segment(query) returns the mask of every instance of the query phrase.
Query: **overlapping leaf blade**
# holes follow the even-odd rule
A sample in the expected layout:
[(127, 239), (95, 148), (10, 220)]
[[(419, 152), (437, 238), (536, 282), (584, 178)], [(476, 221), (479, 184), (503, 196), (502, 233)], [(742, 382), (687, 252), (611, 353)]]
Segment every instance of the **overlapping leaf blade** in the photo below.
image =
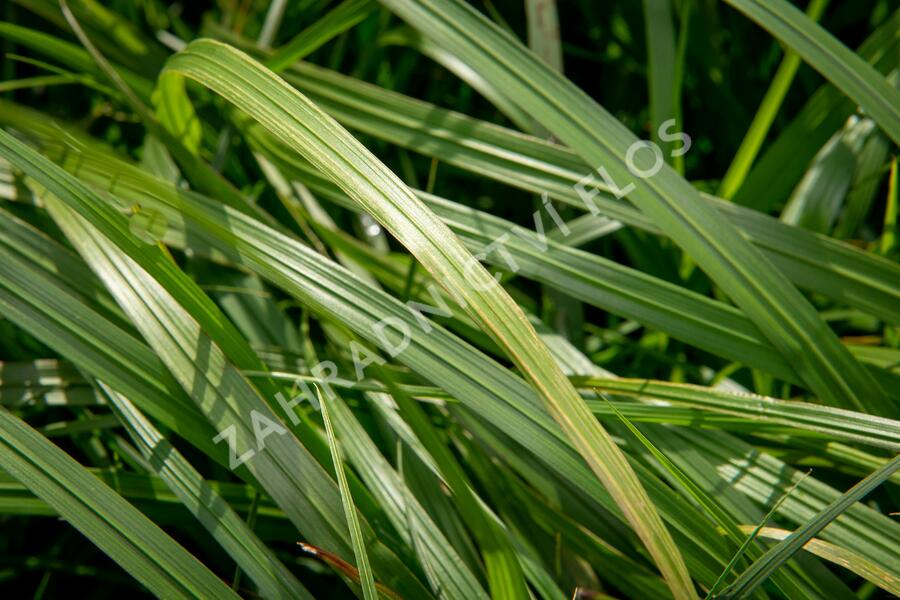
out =
[(51, 506), (150, 590), (161, 596), (176, 598), (194, 598), (200, 596), (223, 598), (239, 598), (225, 584), (182, 547), (169, 537), (156, 525), (82, 467), (73, 459), (4, 408), (0, 409), (0, 467), (21, 481), (39, 497)]
[[(167, 367), (224, 439), (230, 430), (236, 437), (238, 456), (259, 453), (245, 466), (258, 478), (300, 529), (321, 546), (332, 548), (339, 554), (350, 554), (346, 526), (337, 508), (339, 501), (335, 485), (307, 449), (282, 427), (284, 434), (264, 436), (265, 444), (258, 444), (257, 430), (280, 421), (257, 390), (238, 371), (229, 359), (235, 359), (245, 367), (262, 364), (250, 348), (206, 296), (156, 248), (142, 245), (129, 235), (125, 219), (81, 184), (5, 132), (0, 132), (0, 150), (59, 198), (63, 198), (75, 208), (69, 210), (59, 203), (58, 219), (73, 209), (92, 217), (92, 225), (73, 217), (67, 220), (68, 230), (134, 323), (151, 344)], [(386, 546), (376, 541), (376, 557), (400, 588), (421, 593), (423, 589)], [(128, 250), (128, 255), (96, 230), (97, 225)], [(212, 331), (230, 352), (228, 357), (206, 333)], [(195, 312), (189, 312), (169, 293), (170, 289)], [(149, 274), (144, 267), (172, 287), (167, 289)], [(140, 266), (131, 256), (144, 262)]]
[(490, 332), (540, 394), (549, 412), (555, 417), (584, 458), (611, 493), (656, 560), (677, 597), (693, 597), (692, 584), (675, 545), (621, 452), (593, 417), (552, 359), (519, 308), (461, 245), (446, 227), (421, 205), (412, 193), (364, 148), (310, 102), (241, 53), (223, 44), (200, 40), (172, 58), (166, 70), (190, 76), (217, 91), (259, 120), (261, 124), (312, 162), (383, 223), (461, 303), (465, 304), (481, 327)]
[(751, 18), (783, 42), (861, 106), (880, 126), (894, 142), (900, 144), (900, 91), (891, 85), (867, 63), (837, 40), (794, 6), (784, 0), (725, 0), (730, 4)]
[(241, 518), (203, 478), (175, 447), (140, 412), (129, 399), (100, 382), (96, 382), (144, 456), (156, 468), (157, 473), (218, 542), (228, 551), (243, 571), (247, 573), (265, 597), (285, 597), (310, 599), (314, 598), (273, 553), (259, 539)]
[(620, 189), (635, 188), (627, 195), (655, 224), (666, 231), (760, 328), (823, 401), (850, 408), (865, 407), (886, 415), (893, 411), (882, 389), (839, 343), (833, 333), (785, 277), (735, 231), (722, 216), (702, 202), (697, 191), (665, 164), (654, 176), (640, 180), (623, 164), (628, 148), (637, 141), (629, 131), (579, 89), (535, 60), (522, 46), (467, 5), (456, 0), (441, 2), (412, 2), (408, 0), (382, 0), (384, 5), (508, 89), (521, 106), (592, 166), (605, 169)]

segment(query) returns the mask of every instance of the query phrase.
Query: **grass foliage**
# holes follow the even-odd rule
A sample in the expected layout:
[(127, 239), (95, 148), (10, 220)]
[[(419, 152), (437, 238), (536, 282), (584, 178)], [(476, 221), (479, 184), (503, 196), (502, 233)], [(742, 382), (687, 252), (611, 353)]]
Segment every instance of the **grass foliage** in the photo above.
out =
[(0, 13), (0, 451), (0, 588), (8, 598), (149, 594), (166, 598), (606, 598), (874, 598), (900, 594), (900, 408), (900, 282), (896, 145), (900, 140), (900, 11), (888, 0), (791, 2), (787, 0), (499, 1), (433, 0), (234, 0), (173, 4), (157, 0), (12, 0)]

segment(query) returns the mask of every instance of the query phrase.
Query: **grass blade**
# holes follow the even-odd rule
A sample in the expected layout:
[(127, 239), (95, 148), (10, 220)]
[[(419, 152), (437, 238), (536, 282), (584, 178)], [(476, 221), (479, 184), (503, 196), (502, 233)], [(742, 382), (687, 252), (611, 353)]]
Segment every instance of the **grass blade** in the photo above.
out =
[(762, 558), (757, 561), (716, 598), (731, 599), (745, 598), (788, 559), (848, 508), (862, 498), (887, 479), (900, 468), (900, 456), (895, 456), (892, 460), (857, 484), (817, 514), (804, 525), (767, 552)]
[(263, 544), (244, 521), (202, 477), (185, 458), (137, 409), (128, 398), (100, 382), (95, 382), (122, 422), (143, 455), (185, 506), (210, 533), (229, 553), (238, 565), (254, 582), (263, 596), (272, 598), (283, 597), (313, 599), (311, 595), (281, 562), (270, 549)]
[(880, 241), (880, 251), (882, 255), (889, 256), (892, 252), (896, 244), (896, 233), (900, 211), (898, 206), (898, 174), (897, 157), (892, 157), (890, 165), (890, 172), (888, 184), (888, 193), (884, 218), (884, 224)]
[[(340, 397), (334, 393), (330, 416), (341, 440), (348, 459), (354, 466), (373, 493), (383, 504), (388, 515), (402, 536), (404, 532), (411, 542), (415, 534), (417, 540), (414, 546), (427, 573), (434, 574), (433, 588), (450, 598), (462, 600), (473, 599), (485, 600), (489, 597), (465, 562), (460, 557), (430, 514), (416, 498), (409, 494), (401, 477), (388, 463), (366, 431)], [(416, 529), (418, 533), (414, 534), (412, 528)]]
[[(345, 525), (336, 509), (338, 492), (332, 481), (307, 449), (279, 423), (279, 419), (257, 389), (239, 373), (235, 365), (253, 369), (264, 368), (258, 357), (205, 295), (157, 248), (140, 244), (129, 234), (127, 221), (85, 187), (6, 133), (0, 130), (0, 151), (58, 196), (92, 219), (91, 224), (60, 202), (48, 197), (49, 205), (60, 209), (55, 216), (66, 221), (74, 240), (102, 276), (111, 291), (181, 385), (216, 428), (220, 439), (232, 434), (237, 443), (233, 457), (255, 455), (246, 465), (295, 522), (296, 526), (322, 545), (350, 555)], [(420, 593), (424, 591), (418, 581), (385, 545), (374, 542), (379, 551), (376, 555), (385, 572), (389, 572), (406, 591)], [(261, 448), (256, 431), (262, 426), (269, 434)], [(116, 243), (97, 233), (96, 227), (101, 227)], [(165, 288), (154, 276), (172, 287)], [(267, 390), (264, 380), (256, 384)], [(190, 313), (179, 302), (191, 307)], [(205, 334), (210, 331), (216, 340)]]
[[(900, 580), (897, 576), (886, 571), (870, 561), (863, 555), (824, 541), (817, 538), (811, 538), (802, 548), (808, 552), (845, 568), (855, 573), (895, 596), (900, 596)], [(793, 534), (789, 531), (772, 527), (762, 527), (757, 536), (771, 539), (783, 541)], [(750, 526), (741, 526), (746, 533), (750, 530)]]
[(783, 0), (725, 0), (742, 12), (784, 43), (863, 108), (896, 144), (900, 144), (900, 92), (867, 63), (806, 16), (793, 5)]
[(336, 36), (353, 27), (370, 14), (378, 5), (371, 0), (344, 0), (324, 16), (298, 34), (274, 53), (265, 63), (267, 67), (275, 72), (279, 72), (313, 52)]
[(326, 399), (317, 388), (322, 416), (324, 422), (330, 450), (332, 455), (342, 503), (350, 534), (363, 594), (364, 600), (377, 600), (378, 596), (356, 510), (344, 470), (344, 465), (330, 416), (328, 405), (331, 399)]
[[(794, 364), (804, 380), (826, 403), (888, 415), (894, 412), (880, 386), (843, 347), (805, 298), (762, 255), (741, 237), (722, 216), (703, 203), (695, 189), (664, 164), (651, 178), (639, 179), (621, 161), (637, 140), (626, 128), (575, 86), (540, 63), (517, 42), (464, 3), (455, 0), (438, 3), (403, 0), (381, 0), (386, 5), (425, 34), (432, 37), (509, 90), (521, 106), (590, 164), (602, 169), (646, 215), (664, 229), (731, 298), (763, 332), (788, 361)], [(584, 196), (592, 203), (596, 191), (585, 188)], [(586, 183), (593, 186), (593, 175)]]
[[(656, 560), (679, 597), (694, 597), (691, 581), (676, 548), (651, 502), (619, 449), (594, 418), (554, 362), (517, 305), (459, 243), (453, 234), (365, 149), (309, 101), (240, 52), (216, 42), (201, 39), (171, 58), (166, 71), (188, 76), (221, 93), (247, 113), (253, 114), (267, 129), (323, 171), (398, 237), (460, 303), (466, 305), (475, 319), (504, 349), (539, 393), (546, 406), (590, 466), (611, 493)], [(265, 96), (248, 93), (253, 87), (264, 92)]]
[(648, 62), (648, 80), (650, 103), (651, 139), (662, 148), (667, 161), (673, 161), (671, 154), (673, 147), (672, 141), (663, 141), (659, 134), (661, 126), (667, 121), (672, 120), (676, 125), (680, 125), (680, 121), (676, 119), (676, 94), (681, 92), (675, 88), (676, 60), (676, 43), (671, 0), (644, 0), (643, 4)]
[(775, 502), (757, 526), (749, 531), (747, 536), (728, 564), (708, 591), (706, 598), (708, 600), (713, 597), (720, 585), (725, 579), (734, 569), (743, 556), (749, 551), (751, 551), (752, 545), (758, 534), (775, 513), (781, 505), (796, 488), (802, 480), (799, 480), (784, 494)]
[(0, 409), (0, 466), (23, 483), (150, 590), (162, 597), (181, 598), (211, 597), (222, 598), (238, 598), (229, 587), (136, 509), (126, 502), (66, 454), (4, 408)]
[[(764, 141), (790, 87), (801, 62), (800, 56), (789, 49), (785, 54), (741, 143), (719, 186), (717, 196), (727, 200), (732, 199), (741, 187)], [(812, 21), (818, 21), (824, 12), (830, 0), (812, 0), (807, 7), (806, 14)]]
[[(733, 392), (693, 385), (649, 380), (590, 378), (579, 378), (573, 381), (579, 387), (591, 387), (607, 393), (657, 399), (683, 406), (698, 407), (735, 415), (744, 415), (753, 420), (763, 419), (820, 432), (826, 435), (869, 444), (895, 451), (900, 450), (900, 422), (834, 408), (817, 406), (809, 403), (780, 400), (751, 394)], [(592, 401), (591, 406), (600, 409), (603, 404)]]

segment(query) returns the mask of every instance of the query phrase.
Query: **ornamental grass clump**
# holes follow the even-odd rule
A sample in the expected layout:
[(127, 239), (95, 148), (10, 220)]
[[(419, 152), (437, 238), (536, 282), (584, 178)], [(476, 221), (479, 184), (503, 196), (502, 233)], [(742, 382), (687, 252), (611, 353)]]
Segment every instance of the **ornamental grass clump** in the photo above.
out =
[(897, 262), (900, 12), (883, 0), (795, 5), (787, 0), (594, 2), (422, 0), (191, 3), (16, 0), (4, 9), (0, 130), (0, 588), (14, 598), (136, 593), (165, 598), (636, 598), (867, 598), (900, 595), (900, 525), (896, 521), (900, 458), (900, 267)]

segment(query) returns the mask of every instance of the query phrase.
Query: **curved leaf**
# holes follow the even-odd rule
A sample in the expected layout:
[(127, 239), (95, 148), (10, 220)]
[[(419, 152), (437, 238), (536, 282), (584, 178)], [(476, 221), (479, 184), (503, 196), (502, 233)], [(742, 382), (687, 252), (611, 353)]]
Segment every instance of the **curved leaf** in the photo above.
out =
[(678, 597), (694, 597), (693, 587), (679, 552), (653, 506), (620, 450), (597, 422), (554, 362), (523, 314), (487, 271), (465, 250), (449, 229), (424, 207), (406, 187), (350, 135), (295, 90), (237, 50), (210, 40), (199, 40), (169, 60), (165, 71), (189, 76), (221, 94), (260, 121), (262, 125), (309, 160), (390, 230), (468, 311), (508, 354), (545, 401), (545, 405), (599, 478), (610, 491), (631, 524), (643, 540)]

